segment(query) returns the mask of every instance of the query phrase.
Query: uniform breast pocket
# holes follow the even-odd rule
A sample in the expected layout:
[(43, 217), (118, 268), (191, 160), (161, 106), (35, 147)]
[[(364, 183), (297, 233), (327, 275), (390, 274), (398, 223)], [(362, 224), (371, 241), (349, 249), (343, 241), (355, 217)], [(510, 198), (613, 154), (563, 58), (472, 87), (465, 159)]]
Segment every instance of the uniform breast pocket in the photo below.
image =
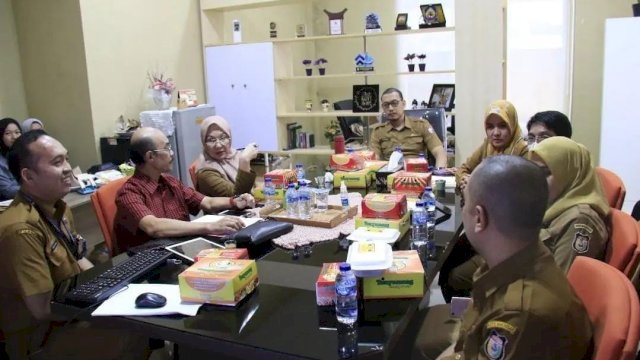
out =
[(56, 240), (47, 243), (47, 251), (46, 253), (47, 257), (52, 264), (57, 267), (61, 266), (65, 262), (67, 255), (66, 250), (63, 245)]
[(423, 143), (423, 137), (421, 136), (415, 135), (417, 136), (410, 136), (406, 138), (406, 142), (409, 144), (416, 145), (422, 145)]

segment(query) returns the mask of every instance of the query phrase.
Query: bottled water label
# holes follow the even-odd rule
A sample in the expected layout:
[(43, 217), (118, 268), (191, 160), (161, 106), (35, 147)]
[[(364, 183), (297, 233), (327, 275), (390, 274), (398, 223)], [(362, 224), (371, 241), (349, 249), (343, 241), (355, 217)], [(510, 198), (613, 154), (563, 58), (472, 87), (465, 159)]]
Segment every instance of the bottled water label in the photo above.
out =
[(346, 324), (352, 324), (356, 322), (358, 314), (357, 301), (357, 281), (355, 275), (350, 271), (342, 271), (336, 275), (336, 315), (339, 322)]

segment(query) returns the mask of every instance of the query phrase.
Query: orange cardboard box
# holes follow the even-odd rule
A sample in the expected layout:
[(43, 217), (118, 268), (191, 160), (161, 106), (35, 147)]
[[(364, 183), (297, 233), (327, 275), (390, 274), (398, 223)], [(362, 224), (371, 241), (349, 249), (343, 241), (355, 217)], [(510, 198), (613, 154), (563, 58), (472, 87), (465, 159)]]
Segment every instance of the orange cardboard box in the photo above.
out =
[(422, 173), (414, 172), (401, 171), (388, 175), (387, 183), (389, 190), (393, 193), (398, 193), (416, 196), (418, 196), (423, 192), (425, 187), (431, 184), (431, 173)]
[(297, 175), (296, 170), (290, 169), (276, 169), (264, 174), (264, 179), (271, 178), (272, 182), (276, 188), (284, 188), (290, 183), (295, 183), (297, 180)]
[(424, 269), (418, 254), (415, 250), (409, 250), (405, 251), (393, 251), (393, 265), (388, 269), (379, 277), (368, 277), (363, 279), (363, 299), (407, 298), (419, 298), (424, 295), (425, 281)]
[(201, 250), (195, 258), (195, 262), (199, 261), (203, 259), (215, 258), (238, 259), (249, 259), (248, 253), (247, 249), (243, 248), (229, 249), (215, 248), (209, 249)]
[(365, 196), (362, 201), (362, 217), (367, 218), (401, 219), (407, 212), (407, 200), (405, 194), (390, 194), (372, 193)]
[(418, 158), (405, 158), (404, 161), (404, 170), (408, 172), (415, 172), (426, 173), (429, 171), (428, 166), (428, 162), (425, 157), (420, 157)]
[(340, 171), (353, 171), (362, 170), (364, 167), (364, 159), (359, 155), (355, 153), (347, 154), (349, 153), (344, 153), (340, 154), (333, 154), (331, 155), (329, 164), (332, 169)]
[(339, 272), (339, 263), (324, 263), (316, 283), (316, 301), (318, 306), (326, 306), (335, 304), (336, 293), (335, 292), (335, 282), (336, 276)]
[(258, 284), (257, 266), (254, 260), (211, 258), (198, 261), (178, 275), (181, 300), (192, 302), (234, 306), (255, 289)]

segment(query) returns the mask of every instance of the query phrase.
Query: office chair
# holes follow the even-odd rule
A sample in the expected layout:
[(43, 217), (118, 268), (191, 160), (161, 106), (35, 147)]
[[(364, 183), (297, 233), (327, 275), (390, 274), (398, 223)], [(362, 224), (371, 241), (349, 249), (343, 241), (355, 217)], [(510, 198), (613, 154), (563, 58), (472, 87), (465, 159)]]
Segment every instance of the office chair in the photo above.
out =
[(106, 246), (111, 257), (116, 256), (116, 240), (113, 231), (116, 212), (115, 198), (119, 190), (129, 177), (124, 177), (113, 181), (106, 184), (101, 187), (91, 195), (91, 201), (99, 224), (104, 237)]
[(601, 183), (605, 197), (611, 208), (620, 209), (622, 208), (623, 202), (626, 195), (626, 190), (622, 179), (615, 173), (607, 169), (600, 167), (596, 167), (596, 172)]
[(631, 283), (624, 274), (610, 265), (594, 259), (578, 255), (574, 261), (567, 275), (569, 281), (577, 295), (583, 303), (593, 326), (595, 350), (593, 356), (594, 360), (616, 359), (630, 360), (635, 358), (640, 337), (640, 305), (637, 294)]
[[(351, 116), (336, 116), (346, 143), (357, 141), (364, 143), (364, 123), (361, 117)], [(352, 99), (335, 102), (333, 105), (335, 110), (352, 110)]]
[(196, 174), (197, 172), (198, 158), (191, 163), (191, 164), (188, 169), (189, 174), (191, 179), (193, 188), (197, 190), (197, 178)]
[(605, 261), (609, 264), (625, 274), (629, 278), (633, 277), (638, 261), (638, 248), (640, 241), (640, 231), (637, 221), (627, 214), (617, 209), (611, 209), (609, 224), (610, 230), (609, 239), (605, 255)]

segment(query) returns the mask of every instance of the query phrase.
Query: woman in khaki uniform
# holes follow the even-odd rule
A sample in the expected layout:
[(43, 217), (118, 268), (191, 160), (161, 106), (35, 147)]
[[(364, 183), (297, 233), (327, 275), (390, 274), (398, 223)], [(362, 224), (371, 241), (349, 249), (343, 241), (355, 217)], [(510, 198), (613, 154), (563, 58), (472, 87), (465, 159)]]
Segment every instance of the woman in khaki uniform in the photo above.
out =
[(518, 123), (518, 119), (516, 110), (512, 103), (505, 100), (498, 100), (491, 103), (485, 112), (484, 122), (486, 134), (486, 138), (481, 146), (461, 165), (456, 174), (456, 183), (459, 188), (464, 189), (466, 185), (471, 173), (485, 158), (499, 154), (523, 156), (527, 154), (527, 142), (522, 139), (522, 132)]
[(247, 145), (243, 151), (238, 151), (232, 148), (232, 139), (230, 126), (226, 120), (219, 116), (206, 117), (201, 126), (201, 139), (203, 146), (203, 151), (198, 161), (196, 174), (197, 180), (195, 186), (196, 190), (208, 196), (215, 197), (229, 197), (246, 193), (250, 193), (255, 181), (256, 175), (250, 168), (250, 161), (257, 157), (257, 145), (253, 143)]
[(556, 263), (567, 273), (575, 257), (581, 255), (603, 260), (609, 235), (605, 221), (610, 211), (590, 158), (590, 153), (584, 146), (564, 137), (552, 137), (538, 144), (530, 153), (531, 160), (548, 171), (547, 179), (549, 186), (549, 206), (544, 217), (540, 239), (553, 253)]

